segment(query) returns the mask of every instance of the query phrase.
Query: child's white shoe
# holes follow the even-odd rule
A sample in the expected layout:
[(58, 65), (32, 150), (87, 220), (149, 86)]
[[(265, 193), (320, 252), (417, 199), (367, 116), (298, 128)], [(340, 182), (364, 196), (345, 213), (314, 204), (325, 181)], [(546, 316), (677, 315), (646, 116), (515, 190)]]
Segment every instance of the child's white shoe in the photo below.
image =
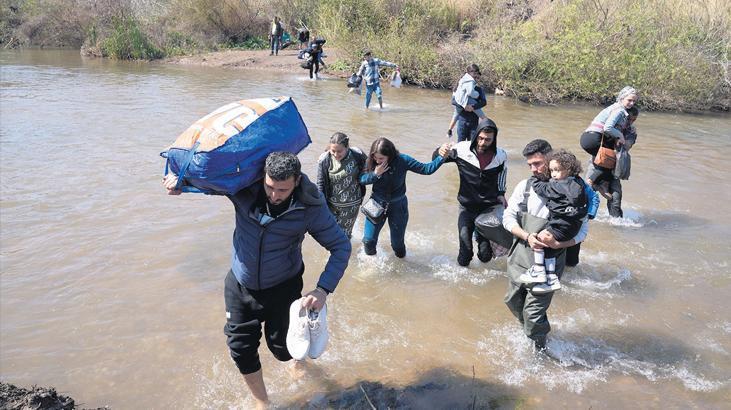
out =
[(532, 265), (526, 272), (519, 276), (519, 280), (523, 283), (529, 284), (536, 283), (542, 283), (546, 282), (546, 274), (544, 266), (536, 265)]

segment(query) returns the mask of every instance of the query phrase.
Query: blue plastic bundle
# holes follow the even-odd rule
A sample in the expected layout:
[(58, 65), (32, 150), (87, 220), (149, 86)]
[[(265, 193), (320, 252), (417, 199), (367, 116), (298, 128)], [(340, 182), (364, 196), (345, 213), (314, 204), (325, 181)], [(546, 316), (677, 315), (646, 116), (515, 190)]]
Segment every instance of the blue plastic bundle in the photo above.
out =
[(268, 154), (277, 151), (287, 151), (297, 154), (311, 142), (306, 125), (290, 97), (279, 97), (237, 101), (222, 107), (195, 122), (164, 152), (159, 154), (166, 159), (165, 174), (171, 172), (178, 176), (178, 188), (186, 192), (199, 192), (211, 194), (233, 194), (261, 179), (265, 160)]

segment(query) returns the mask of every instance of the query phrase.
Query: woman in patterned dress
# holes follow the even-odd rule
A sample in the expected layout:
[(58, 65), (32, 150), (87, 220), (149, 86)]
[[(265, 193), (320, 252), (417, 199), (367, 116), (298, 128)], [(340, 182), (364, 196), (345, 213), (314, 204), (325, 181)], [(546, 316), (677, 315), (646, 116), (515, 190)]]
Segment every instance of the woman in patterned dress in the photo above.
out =
[(366, 156), (359, 148), (349, 146), (349, 139), (347, 135), (341, 132), (337, 132), (330, 138), (328, 149), (319, 157), (318, 164), (317, 184), (318, 188), (325, 198), (338, 224), (350, 239), (354, 223), (358, 215), (360, 206), (365, 192), (365, 186), (360, 184), (359, 178), (365, 166)]

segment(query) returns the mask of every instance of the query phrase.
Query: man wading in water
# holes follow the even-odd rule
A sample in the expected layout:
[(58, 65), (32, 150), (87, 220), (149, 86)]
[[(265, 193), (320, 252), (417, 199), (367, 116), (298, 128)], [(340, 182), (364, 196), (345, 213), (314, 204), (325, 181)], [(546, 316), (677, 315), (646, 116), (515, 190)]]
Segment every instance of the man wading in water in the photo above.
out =
[(527, 337), (533, 341), (536, 351), (545, 351), (547, 334), (551, 331), (547, 313), (554, 293), (533, 294), (525, 284), (521, 283), (519, 277), (531, 267), (534, 261), (533, 250), (546, 248), (561, 249), (556, 255), (555, 274), (560, 278), (565, 266), (565, 248), (577, 244), (584, 240), (588, 232), (588, 224), (585, 218), (577, 236), (567, 241), (559, 242), (547, 231), (542, 228), (548, 223), (549, 211), (544, 200), (532, 189), (532, 178), (538, 178), (545, 181), (549, 179), (548, 165), (546, 155), (553, 150), (551, 146), (546, 140), (536, 139), (527, 144), (522, 152), (534, 177), (519, 182), (509, 200), (503, 218), (503, 226), (516, 237), (509, 255), (507, 269), (509, 282), (505, 300), (507, 306), (520, 322)]
[[(328, 294), (334, 291), (347, 266), (351, 251), (350, 241), (337, 224), (316, 186), (301, 171), (300, 161), (293, 153), (274, 152), (266, 158), (263, 183), (256, 183), (228, 197), (234, 204), (236, 223), (233, 239), (232, 266), (226, 277), (224, 292), (227, 322), (224, 328), (231, 355), (256, 401), (257, 408), (264, 409), (269, 404), (258, 353), (263, 323), (266, 342), (269, 349), (279, 361), (288, 361), (292, 359), (285, 342), (288, 334), (290, 304), (302, 296), (304, 267), (301, 249), (305, 233), (309, 233), (318, 243), (330, 252), (329, 259), (315, 289), (306, 294), (302, 301), (303, 308), (318, 311), (324, 306)], [(169, 194), (178, 195), (181, 191), (176, 191), (177, 177), (169, 173), (163, 183)], [(302, 362), (295, 361), (292, 366), (300, 366)]]
[[(473, 257), (473, 234), (478, 246), (478, 259), (483, 262), (489, 262), (493, 257), (490, 241), (478, 230), (475, 236), (476, 220), (481, 214), (493, 212), (497, 206), (506, 206), (507, 202), (504, 197), (507, 173), (507, 153), (497, 146), (498, 127), (491, 119), (485, 119), (472, 141), (462, 141), (453, 146), (445, 144), (434, 152), (433, 157), (439, 155), (445, 157), (445, 162), (456, 162), (459, 171), (460, 183), (458, 196), (459, 208), (458, 224), (459, 252), (457, 259), (459, 266), (468, 266)], [(500, 232), (496, 232), (496, 236), (503, 236), (506, 248), (511, 241), (511, 235), (498, 226)]]

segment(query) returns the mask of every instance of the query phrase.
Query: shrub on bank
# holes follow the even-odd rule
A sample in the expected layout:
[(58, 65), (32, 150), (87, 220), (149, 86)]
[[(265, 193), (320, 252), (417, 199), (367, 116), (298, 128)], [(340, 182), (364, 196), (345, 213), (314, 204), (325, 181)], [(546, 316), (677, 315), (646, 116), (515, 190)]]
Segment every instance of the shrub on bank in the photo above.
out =
[(342, 58), (339, 66), (351, 71), (360, 64), (363, 49), (371, 49), (376, 56), (400, 64), (404, 81), (421, 86), (450, 88), (471, 62), (479, 63), (483, 73), (482, 82), (490, 89), (498, 87), (523, 100), (551, 103), (568, 99), (606, 103), (620, 87), (630, 83), (641, 91), (641, 105), (651, 109), (697, 110), (731, 109), (731, 81), (729, 59), (731, 52), (731, 3), (726, 0), (552, 0), (312, 0), (126, 0), (83, 2), (72, 0), (8, 0), (0, 3), (0, 38), (8, 45), (78, 45), (85, 34), (89, 47), (117, 58), (153, 58), (222, 47), (265, 48), (271, 17), (278, 14), (293, 37), (301, 22), (307, 22), (313, 36), (326, 36), (329, 46), (339, 47)]
[(162, 50), (152, 44), (146, 34), (141, 31), (138, 22), (132, 17), (115, 19), (114, 26), (109, 36), (102, 41), (101, 48), (104, 55), (119, 59), (150, 59), (161, 58), (163, 54)]

